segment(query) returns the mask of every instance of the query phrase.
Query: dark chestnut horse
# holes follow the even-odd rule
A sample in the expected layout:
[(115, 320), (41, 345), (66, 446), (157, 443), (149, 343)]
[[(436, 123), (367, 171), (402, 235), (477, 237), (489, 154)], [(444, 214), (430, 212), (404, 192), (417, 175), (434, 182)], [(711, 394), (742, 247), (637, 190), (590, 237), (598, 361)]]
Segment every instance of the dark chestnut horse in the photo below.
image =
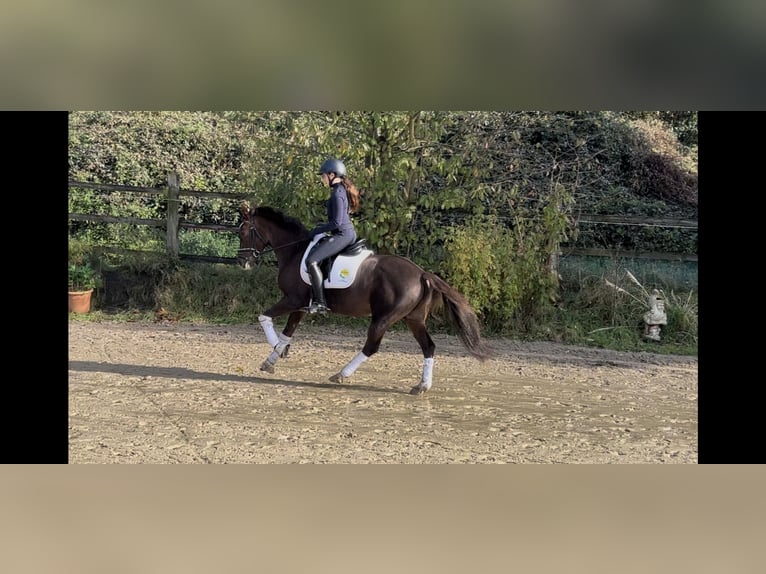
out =
[[(491, 350), (482, 339), (476, 314), (463, 296), (435, 274), (425, 271), (409, 259), (400, 256), (372, 254), (361, 245), (351, 245), (360, 255), (343, 260), (339, 254), (342, 269), (338, 272), (337, 261), (331, 272), (325, 271), (326, 300), (331, 312), (352, 317), (371, 317), (365, 344), (361, 351), (330, 380), (341, 383), (347, 381), (360, 365), (378, 351), (385, 332), (397, 321), (404, 320), (422, 349), (424, 362), (421, 380), (410, 392), (417, 395), (431, 389), (435, 346), (426, 328), (426, 320), (430, 312), (440, 308), (457, 330), (458, 337), (470, 354), (483, 361), (491, 355)], [(287, 356), (292, 337), (302, 319), (311, 296), (311, 287), (302, 277), (300, 269), (305, 252), (313, 238), (300, 221), (272, 208), (263, 206), (251, 208), (243, 203), (241, 209), (243, 217), (239, 232), (240, 244), (238, 259), (241, 266), (249, 268), (258, 262), (263, 254), (273, 252), (278, 260), (278, 285), (284, 296), (259, 316), (259, 321), (269, 343), (274, 349), (261, 366), (261, 370), (273, 373), (277, 360)], [(279, 336), (275, 332), (272, 319), (289, 314), (285, 328)]]

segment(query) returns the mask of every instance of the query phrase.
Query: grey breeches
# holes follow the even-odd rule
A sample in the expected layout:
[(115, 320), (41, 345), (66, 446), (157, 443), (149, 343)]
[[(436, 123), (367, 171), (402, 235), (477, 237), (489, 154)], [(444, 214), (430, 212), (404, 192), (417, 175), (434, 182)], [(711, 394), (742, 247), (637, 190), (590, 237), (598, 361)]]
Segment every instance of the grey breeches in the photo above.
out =
[(321, 240), (317, 243), (309, 254), (306, 259), (306, 264), (318, 263), (326, 258), (338, 253), (343, 249), (353, 243), (357, 238), (353, 235), (349, 236), (339, 235), (333, 235)]

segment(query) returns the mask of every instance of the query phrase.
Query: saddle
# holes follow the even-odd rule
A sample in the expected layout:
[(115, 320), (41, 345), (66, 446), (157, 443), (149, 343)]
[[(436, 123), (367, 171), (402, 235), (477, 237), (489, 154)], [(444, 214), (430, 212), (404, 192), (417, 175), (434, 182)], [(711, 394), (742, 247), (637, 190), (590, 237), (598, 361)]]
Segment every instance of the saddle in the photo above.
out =
[[(351, 285), (356, 277), (356, 273), (361, 262), (374, 253), (367, 247), (365, 239), (359, 239), (338, 253), (323, 260), (319, 265), (325, 279), (324, 284), (325, 289), (343, 289)], [(306, 269), (305, 261), (308, 254), (317, 241), (312, 241), (304, 253), (300, 267), (300, 274), (303, 281), (310, 285), (311, 281)]]
[(363, 250), (367, 248), (365, 239), (358, 239), (358, 240), (346, 247), (336, 254), (329, 257), (323, 260), (322, 261), (319, 266), (325, 277), (329, 277), (332, 266), (338, 256), (345, 256), (352, 257), (361, 254)]

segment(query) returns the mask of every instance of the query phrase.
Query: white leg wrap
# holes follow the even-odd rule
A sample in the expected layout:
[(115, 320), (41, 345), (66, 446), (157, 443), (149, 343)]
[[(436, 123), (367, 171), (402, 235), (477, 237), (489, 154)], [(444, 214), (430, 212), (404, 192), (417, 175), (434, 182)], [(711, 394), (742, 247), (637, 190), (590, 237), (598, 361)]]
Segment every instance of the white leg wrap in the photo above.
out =
[(363, 352), (359, 352), (341, 371), (341, 375), (346, 378), (350, 377), (357, 369), (362, 363), (369, 359)]
[(259, 321), (267, 339), (267, 341), (272, 348), (278, 344), (279, 340), (273, 326), (272, 318), (264, 315), (259, 315)]
[(432, 357), (430, 358), (425, 358), (423, 365), (423, 371), (421, 385), (424, 386), (430, 387), (432, 383), (432, 376), (433, 372), (434, 358)]
[(287, 337), (281, 332), (278, 337), (279, 341), (274, 347), (274, 349), (277, 353), (281, 355), (285, 348), (289, 345), (291, 341), (291, 337)]
[(271, 365), (275, 365), (277, 361), (279, 358), (279, 353), (276, 351), (272, 351), (268, 357), (267, 356), (267, 360)]

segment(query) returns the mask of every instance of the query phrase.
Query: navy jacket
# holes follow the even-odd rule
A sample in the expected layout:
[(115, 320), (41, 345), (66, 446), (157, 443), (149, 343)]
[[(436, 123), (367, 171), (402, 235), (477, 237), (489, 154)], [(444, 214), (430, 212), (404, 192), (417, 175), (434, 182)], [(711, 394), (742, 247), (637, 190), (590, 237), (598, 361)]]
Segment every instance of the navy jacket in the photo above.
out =
[(330, 232), (334, 234), (347, 236), (355, 234), (354, 226), (350, 218), (347, 192), (345, 186), (340, 182), (332, 186), (332, 192), (327, 204), (327, 216), (328, 222), (317, 226), (310, 232), (313, 235), (324, 232)]

